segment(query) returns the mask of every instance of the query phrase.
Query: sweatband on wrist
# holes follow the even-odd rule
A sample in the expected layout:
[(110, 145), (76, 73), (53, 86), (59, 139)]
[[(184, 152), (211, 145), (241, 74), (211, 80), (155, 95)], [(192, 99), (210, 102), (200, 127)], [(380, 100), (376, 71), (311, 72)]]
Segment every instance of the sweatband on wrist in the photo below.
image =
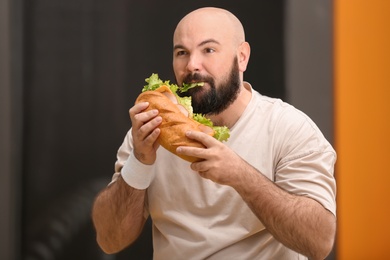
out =
[(140, 190), (148, 188), (150, 184), (154, 178), (155, 174), (153, 170), (154, 165), (147, 165), (142, 163), (135, 157), (133, 153), (131, 153), (123, 167), (121, 171), (121, 175), (123, 179), (128, 185)]

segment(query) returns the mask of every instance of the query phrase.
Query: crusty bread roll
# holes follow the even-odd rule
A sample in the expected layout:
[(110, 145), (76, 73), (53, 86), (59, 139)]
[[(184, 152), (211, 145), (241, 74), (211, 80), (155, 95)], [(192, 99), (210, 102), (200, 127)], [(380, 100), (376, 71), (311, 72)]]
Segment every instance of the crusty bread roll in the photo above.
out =
[(136, 103), (143, 102), (149, 102), (149, 107), (145, 110), (157, 109), (163, 121), (159, 127), (161, 131), (158, 140), (161, 146), (185, 160), (191, 162), (199, 161), (199, 158), (182, 155), (178, 155), (176, 152), (177, 147), (182, 146), (190, 146), (194, 147), (205, 148), (204, 145), (194, 140), (188, 138), (185, 134), (188, 130), (194, 131), (198, 131), (207, 133), (212, 136), (214, 135), (214, 131), (210, 128), (205, 126), (182, 113), (179, 108), (180, 105), (175, 104), (164, 92), (169, 92), (174, 96), (167, 86), (162, 86), (158, 89), (153, 91), (146, 91), (140, 94), (136, 100)]

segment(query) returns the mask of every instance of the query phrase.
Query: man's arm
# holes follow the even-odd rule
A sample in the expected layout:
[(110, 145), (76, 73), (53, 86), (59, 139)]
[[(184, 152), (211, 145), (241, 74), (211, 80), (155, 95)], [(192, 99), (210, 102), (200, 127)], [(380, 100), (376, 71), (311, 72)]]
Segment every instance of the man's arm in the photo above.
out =
[(119, 176), (117, 180), (101, 192), (97, 197), (94, 203), (92, 211), (92, 217), (97, 235), (97, 241), (99, 245), (104, 252), (109, 254), (118, 252), (128, 246), (136, 240), (140, 234), (146, 221), (144, 217), (144, 212), (145, 190), (138, 190), (130, 186)]
[(319, 202), (307, 197), (294, 195), (287, 192), (280, 188), (251, 166), (246, 165), (245, 174), (240, 174), (241, 178), (232, 185), (272, 235), (279, 241), (291, 249), (309, 257), (309, 259), (323, 259), (329, 254), (333, 247), (336, 229), (336, 220), (334, 215), (323, 207)]
[(307, 256), (311, 259), (324, 259), (330, 252), (333, 246), (336, 229), (336, 220), (334, 215), (326, 209), (318, 202), (310, 198), (289, 193), (278, 186), (256, 169), (250, 165), (233, 151), (222, 143), (203, 133), (192, 132), (188, 132), (187, 136), (193, 139), (203, 142), (207, 149), (188, 147), (179, 147), (177, 151), (179, 153), (204, 159), (203, 161), (192, 163), (191, 166), (192, 170), (196, 171), (203, 177), (224, 185), (229, 185), (235, 189), (271, 234), (279, 241), (293, 250)]
[[(150, 105), (146, 102), (142, 102), (133, 106), (129, 111), (132, 127), (118, 153), (119, 157), (127, 157), (126, 163), (116, 166), (116, 171), (121, 173), (116, 181), (103, 190), (96, 198), (93, 206), (92, 217), (97, 235), (97, 242), (104, 252), (109, 253), (113, 253), (118, 252), (128, 246), (136, 240), (140, 234), (146, 221), (144, 217), (144, 206), (146, 193), (146, 189), (153, 178), (153, 173), (150, 169), (154, 163), (156, 158), (156, 152), (159, 146), (157, 139), (160, 133), (159, 125), (161, 124), (162, 118), (158, 115), (158, 111), (154, 109), (147, 111), (143, 111)], [(130, 143), (133, 144), (133, 149), (130, 148)], [(131, 186), (127, 184), (131, 182)]]

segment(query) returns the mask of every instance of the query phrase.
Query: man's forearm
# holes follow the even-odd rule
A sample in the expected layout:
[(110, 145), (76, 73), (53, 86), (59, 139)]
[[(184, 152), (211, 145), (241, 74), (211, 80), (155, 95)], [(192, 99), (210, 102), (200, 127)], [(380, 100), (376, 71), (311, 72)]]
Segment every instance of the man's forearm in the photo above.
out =
[(293, 195), (283, 190), (253, 168), (248, 166), (247, 170), (235, 188), (271, 234), (279, 241), (291, 249), (309, 257), (311, 259), (324, 259), (329, 253), (333, 246), (336, 227), (336, 221), (334, 215), (317, 202), (307, 197)]
[(117, 180), (98, 195), (93, 205), (92, 216), (97, 235), (97, 242), (104, 252), (109, 253), (116, 253), (129, 245), (136, 240), (141, 232), (146, 220), (143, 215), (144, 211), (145, 190), (138, 190), (131, 187), (119, 176)]

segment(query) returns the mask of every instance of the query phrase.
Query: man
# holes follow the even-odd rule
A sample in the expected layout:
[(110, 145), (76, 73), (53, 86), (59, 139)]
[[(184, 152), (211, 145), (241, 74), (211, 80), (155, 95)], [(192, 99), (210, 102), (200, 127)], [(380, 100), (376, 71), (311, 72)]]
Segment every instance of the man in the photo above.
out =
[(136, 104), (129, 110), (132, 126), (119, 150), (112, 183), (97, 196), (93, 209), (93, 218), (97, 233), (97, 242), (106, 253), (118, 252), (134, 242), (140, 234), (147, 218), (151, 217), (153, 224), (154, 259), (307, 259), (324, 259), (333, 247), (336, 227), (335, 182), (333, 171), (336, 158), (335, 152), (316, 126), (306, 115), (280, 100), (262, 96), (243, 80), (250, 54), (250, 46), (245, 40), (244, 30), (239, 20), (228, 11), (216, 8), (200, 8), (186, 15), (177, 25), (173, 39), (173, 68), (178, 84), (194, 82), (204, 82), (204, 86), (195, 88), (190, 91), (195, 112), (206, 114), (215, 124), (228, 126), (232, 132), (228, 142), (222, 143), (204, 133), (188, 132), (188, 137), (203, 143), (206, 148), (178, 147), (177, 153), (202, 158), (200, 162), (188, 163), (158, 145), (156, 141), (159, 135), (161, 119), (156, 110), (144, 111), (149, 103)]

